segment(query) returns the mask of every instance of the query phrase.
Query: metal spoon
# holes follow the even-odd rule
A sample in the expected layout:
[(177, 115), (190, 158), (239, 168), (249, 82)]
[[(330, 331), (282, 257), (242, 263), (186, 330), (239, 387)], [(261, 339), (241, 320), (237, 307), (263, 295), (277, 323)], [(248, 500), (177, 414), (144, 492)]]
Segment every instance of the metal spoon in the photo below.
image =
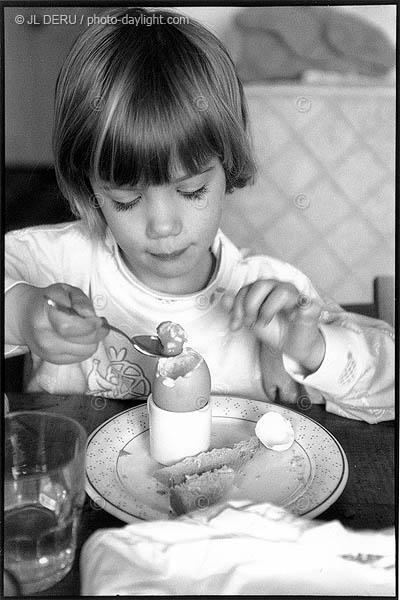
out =
[[(145, 355), (156, 357), (165, 356), (162, 344), (158, 336), (142, 335), (137, 335), (131, 338), (124, 332), (118, 328), (108, 323), (107, 319), (105, 317), (101, 317), (104, 327), (121, 335), (129, 341), (135, 349)], [(82, 317), (76, 310), (71, 307), (66, 306), (52, 299), (46, 295), (44, 295), (48, 305), (66, 314)]]

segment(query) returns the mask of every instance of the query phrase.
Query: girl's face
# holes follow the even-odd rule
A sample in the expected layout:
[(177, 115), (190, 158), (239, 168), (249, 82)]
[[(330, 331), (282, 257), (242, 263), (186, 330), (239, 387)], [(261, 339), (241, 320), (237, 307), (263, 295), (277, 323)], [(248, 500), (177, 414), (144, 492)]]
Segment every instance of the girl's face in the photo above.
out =
[(156, 291), (173, 294), (188, 294), (202, 289), (206, 284), (210, 276), (213, 262), (210, 250), (220, 223), (226, 184), (224, 170), (219, 160), (214, 159), (195, 176), (179, 171), (168, 184), (156, 186), (129, 188), (111, 188), (105, 185), (101, 187), (93, 185), (93, 190), (97, 198), (102, 198), (101, 207), (104, 217), (120, 248), (125, 262), (134, 275), (145, 284)]

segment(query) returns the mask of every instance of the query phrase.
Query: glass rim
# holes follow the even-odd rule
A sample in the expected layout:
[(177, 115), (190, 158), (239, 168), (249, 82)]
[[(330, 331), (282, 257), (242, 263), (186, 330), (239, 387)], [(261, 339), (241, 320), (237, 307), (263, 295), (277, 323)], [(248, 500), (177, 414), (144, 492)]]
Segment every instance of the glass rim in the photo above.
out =
[[(71, 417), (65, 415), (38, 410), (36, 411), (22, 410), (24, 411), (14, 411), (10, 412), (4, 416), (4, 428), (5, 429), (9, 420), (9, 426), (12, 427), (10, 421), (14, 420), (16, 427), (18, 418), (21, 417), (40, 420), (43, 416), (42, 422), (46, 422), (46, 418), (50, 418), (47, 422), (56, 421), (60, 423), (67, 423), (73, 426), (73, 431), (71, 427), (71, 433), (76, 436), (74, 442), (78, 454), (68, 458), (64, 456), (64, 460), (45, 471), (38, 471), (34, 470), (20, 475), (21, 478), (34, 480), (49, 476), (59, 471), (76, 460), (79, 455), (85, 461), (88, 435), (84, 427), (77, 421)], [(4, 437), (3, 443), (4, 451), (3, 476), (4, 486), (8, 485), (9, 481), (16, 479), (10, 471), (6, 470), (6, 446), (8, 437), (4, 429)]]
[(35, 410), (25, 410), (21, 411), (11, 411), (4, 415), (5, 420), (21, 416), (38, 417), (50, 417), (50, 418), (66, 422), (70, 422), (76, 428), (79, 433), (79, 439), (83, 441), (83, 445), (86, 445), (88, 434), (86, 430), (83, 425), (73, 418), (62, 414), (47, 412), (49, 411)]

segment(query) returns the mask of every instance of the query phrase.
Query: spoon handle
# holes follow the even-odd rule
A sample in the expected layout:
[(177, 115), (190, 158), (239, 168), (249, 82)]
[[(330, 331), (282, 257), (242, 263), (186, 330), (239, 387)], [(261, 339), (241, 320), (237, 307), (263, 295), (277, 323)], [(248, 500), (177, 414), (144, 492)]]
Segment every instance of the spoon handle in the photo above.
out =
[(126, 338), (130, 343), (136, 347), (132, 339), (124, 332), (118, 328), (114, 326), (109, 324), (105, 317), (101, 317), (104, 325), (107, 329), (114, 331), (114, 332), (119, 334)]
[[(54, 300), (46, 295), (44, 295), (48, 305), (52, 307), (65, 314), (76, 316), (83, 318), (73, 307), (69, 307), (59, 302)], [(114, 327), (110, 325), (105, 317), (101, 317), (104, 327), (108, 329), (112, 329), (117, 332), (128, 337), (123, 332)]]
[[(103, 325), (107, 330), (111, 330), (127, 339), (134, 348), (143, 354), (150, 356), (158, 356), (162, 354), (162, 352), (154, 352), (146, 348), (144, 348), (126, 333), (118, 328), (110, 324), (105, 317), (101, 317)], [(44, 295), (48, 305), (66, 314), (71, 315), (78, 316), (83, 318), (74, 308), (66, 306), (54, 300), (46, 295)]]
[[(54, 307), (59, 311), (69, 315), (78, 316), (82, 317), (73, 307), (69, 307), (59, 302), (54, 300), (46, 295), (44, 295), (48, 305)], [(129, 336), (117, 328), (109, 324), (105, 317), (101, 317), (104, 327), (115, 332), (120, 334), (130, 340)]]

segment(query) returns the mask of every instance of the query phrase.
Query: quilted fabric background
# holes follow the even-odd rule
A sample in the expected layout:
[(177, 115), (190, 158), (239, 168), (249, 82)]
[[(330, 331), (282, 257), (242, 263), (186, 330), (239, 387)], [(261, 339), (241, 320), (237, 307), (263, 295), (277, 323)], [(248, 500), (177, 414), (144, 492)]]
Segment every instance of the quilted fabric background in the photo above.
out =
[(270, 254), (293, 264), (308, 275), (316, 287), (331, 295), (340, 303), (372, 302), (372, 281), (376, 275), (392, 275), (394, 271), (394, 205), (395, 87), (329, 87), (298, 85), (254, 85), (246, 87), (258, 173), (254, 186), (235, 191), (229, 198), (221, 228), (242, 248), (248, 248), (251, 254)]

